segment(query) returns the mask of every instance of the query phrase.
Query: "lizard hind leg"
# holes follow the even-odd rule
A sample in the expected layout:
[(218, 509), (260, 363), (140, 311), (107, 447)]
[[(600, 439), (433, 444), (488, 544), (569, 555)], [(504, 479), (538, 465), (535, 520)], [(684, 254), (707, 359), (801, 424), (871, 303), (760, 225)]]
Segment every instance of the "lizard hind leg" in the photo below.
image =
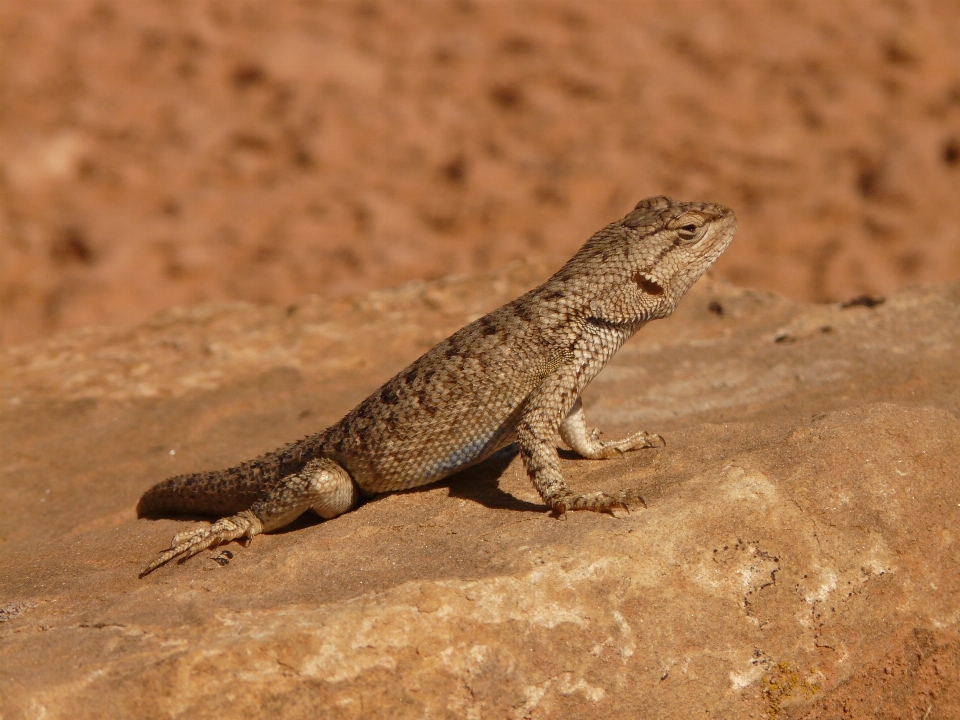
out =
[(346, 470), (330, 459), (318, 458), (308, 462), (299, 472), (283, 478), (247, 510), (219, 520), (207, 527), (181, 532), (174, 536), (170, 548), (162, 553), (140, 573), (140, 578), (174, 558), (182, 555), (181, 562), (209, 548), (243, 537), (250, 539), (256, 535), (285, 526), (310, 509), (327, 520), (350, 510), (359, 502), (359, 491)]
[(307, 464), (301, 474), (309, 477), (311, 496), (310, 509), (324, 519), (332, 519), (356, 507), (360, 501), (360, 494), (357, 486), (345, 469), (331, 459), (321, 458)]

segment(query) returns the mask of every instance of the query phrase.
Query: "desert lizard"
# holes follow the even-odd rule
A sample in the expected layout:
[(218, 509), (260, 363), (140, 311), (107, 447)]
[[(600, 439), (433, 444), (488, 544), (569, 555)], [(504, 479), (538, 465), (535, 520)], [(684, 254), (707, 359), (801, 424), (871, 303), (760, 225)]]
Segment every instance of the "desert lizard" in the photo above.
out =
[(209, 526), (176, 534), (171, 546), (142, 571), (141, 577), (177, 556), (189, 557), (218, 544), (281, 528), (308, 510), (331, 519), (356, 507), (364, 498), (432, 483), (480, 461), (508, 445), (517, 442), (525, 469), (546, 505), (562, 514), (569, 510), (611, 511), (644, 502), (637, 491), (572, 493), (563, 483), (555, 436), (581, 456), (594, 459), (613, 457), (629, 450), (653, 446), (659, 437), (642, 431), (618, 441), (607, 442), (587, 426), (579, 395), (626, 340), (648, 321), (671, 315), (680, 299), (720, 255), (732, 239), (737, 225), (734, 213), (722, 205), (679, 201), (661, 196), (644, 199), (628, 215), (597, 232), (558, 272), (542, 285), (460, 329), (397, 374), (332, 427), (230, 469), (175, 476), (152, 487), (139, 499), (138, 517), (165, 512), (192, 512), (222, 517)]

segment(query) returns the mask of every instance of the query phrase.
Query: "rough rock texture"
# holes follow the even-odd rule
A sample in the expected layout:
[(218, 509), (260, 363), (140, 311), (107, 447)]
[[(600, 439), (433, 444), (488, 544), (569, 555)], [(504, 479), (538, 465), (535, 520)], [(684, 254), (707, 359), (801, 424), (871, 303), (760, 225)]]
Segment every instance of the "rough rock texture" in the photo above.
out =
[(136, 521), (133, 508), (140, 492), (165, 475), (239, 461), (335, 420), (387, 376), (440, 337), (544, 277), (545, 268), (517, 265), (491, 278), (421, 283), (328, 304), (311, 297), (288, 307), (219, 305), (169, 312), (131, 330), (87, 330), (4, 351), (0, 361), (0, 718), (396, 717), (401, 718), (955, 718), (960, 716), (960, 385), (956, 382), (960, 332), (960, 285), (906, 289), (878, 305), (806, 305), (717, 283), (695, 287), (673, 318), (650, 325), (627, 345), (585, 394), (589, 416), (613, 435), (641, 427), (664, 434), (668, 445), (611, 461), (565, 460), (564, 473), (573, 488), (642, 486), (649, 508), (620, 518), (583, 513), (560, 520), (547, 515), (515, 457), (498, 457), (437, 486), (383, 497), (329, 523), (305, 519), (290, 529), (164, 567), (142, 581), (136, 571), (189, 520)]
[(304, 293), (342, 294), (457, 273), (487, 271), (528, 255), (570, 255), (584, 239), (643, 197), (662, 193), (729, 205), (741, 218), (737, 240), (717, 268), (732, 281), (810, 300), (838, 300), (865, 292), (887, 292), (914, 282), (960, 280), (960, 4), (946, 0), (840, 0), (804, 2), (741, 0), (419, 0), (256, 1), (234, 0), (3, 0), (0, 17), (0, 343), (10, 344), (89, 324), (140, 322), (163, 307), (214, 301), (292, 302)]

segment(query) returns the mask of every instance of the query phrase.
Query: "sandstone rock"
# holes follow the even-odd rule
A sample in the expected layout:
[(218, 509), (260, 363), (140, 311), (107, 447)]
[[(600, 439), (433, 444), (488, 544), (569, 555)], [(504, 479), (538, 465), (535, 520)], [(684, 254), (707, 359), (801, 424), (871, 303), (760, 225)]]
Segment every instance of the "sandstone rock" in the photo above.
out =
[(158, 717), (791, 718), (947, 718), (960, 716), (960, 482), (960, 390), (957, 385), (960, 285), (910, 289), (873, 306), (808, 305), (715, 283), (695, 287), (674, 317), (641, 330), (590, 387), (585, 398), (589, 417), (612, 435), (640, 427), (665, 434), (668, 446), (609, 461), (564, 460), (565, 477), (577, 488), (641, 486), (649, 507), (620, 518), (582, 513), (560, 520), (546, 514), (516, 458), (505, 454), (436, 486), (383, 497), (331, 522), (305, 518), (289, 529), (168, 566), (140, 581), (136, 570), (192, 520), (136, 521), (134, 503), (146, 486), (170, 474), (236, 462), (333, 422), (387, 376), (448, 332), (536, 282), (547, 270), (522, 264), (490, 278), (422, 283), (327, 304), (309, 297), (289, 308), (227, 305), (172, 311), (134, 329), (90, 329), (3, 351), (0, 401), (0, 718)]

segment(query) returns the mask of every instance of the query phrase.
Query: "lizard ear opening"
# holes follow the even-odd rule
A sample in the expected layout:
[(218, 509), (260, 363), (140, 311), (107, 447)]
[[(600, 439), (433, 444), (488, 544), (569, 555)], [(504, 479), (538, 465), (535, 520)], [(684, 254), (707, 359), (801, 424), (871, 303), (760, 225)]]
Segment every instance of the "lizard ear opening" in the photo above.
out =
[(642, 272), (638, 272), (634, 275), (633, 280), (647, 295), (658, 296), (663, 295), (664, 289), (659, 283), (643, 274)]

